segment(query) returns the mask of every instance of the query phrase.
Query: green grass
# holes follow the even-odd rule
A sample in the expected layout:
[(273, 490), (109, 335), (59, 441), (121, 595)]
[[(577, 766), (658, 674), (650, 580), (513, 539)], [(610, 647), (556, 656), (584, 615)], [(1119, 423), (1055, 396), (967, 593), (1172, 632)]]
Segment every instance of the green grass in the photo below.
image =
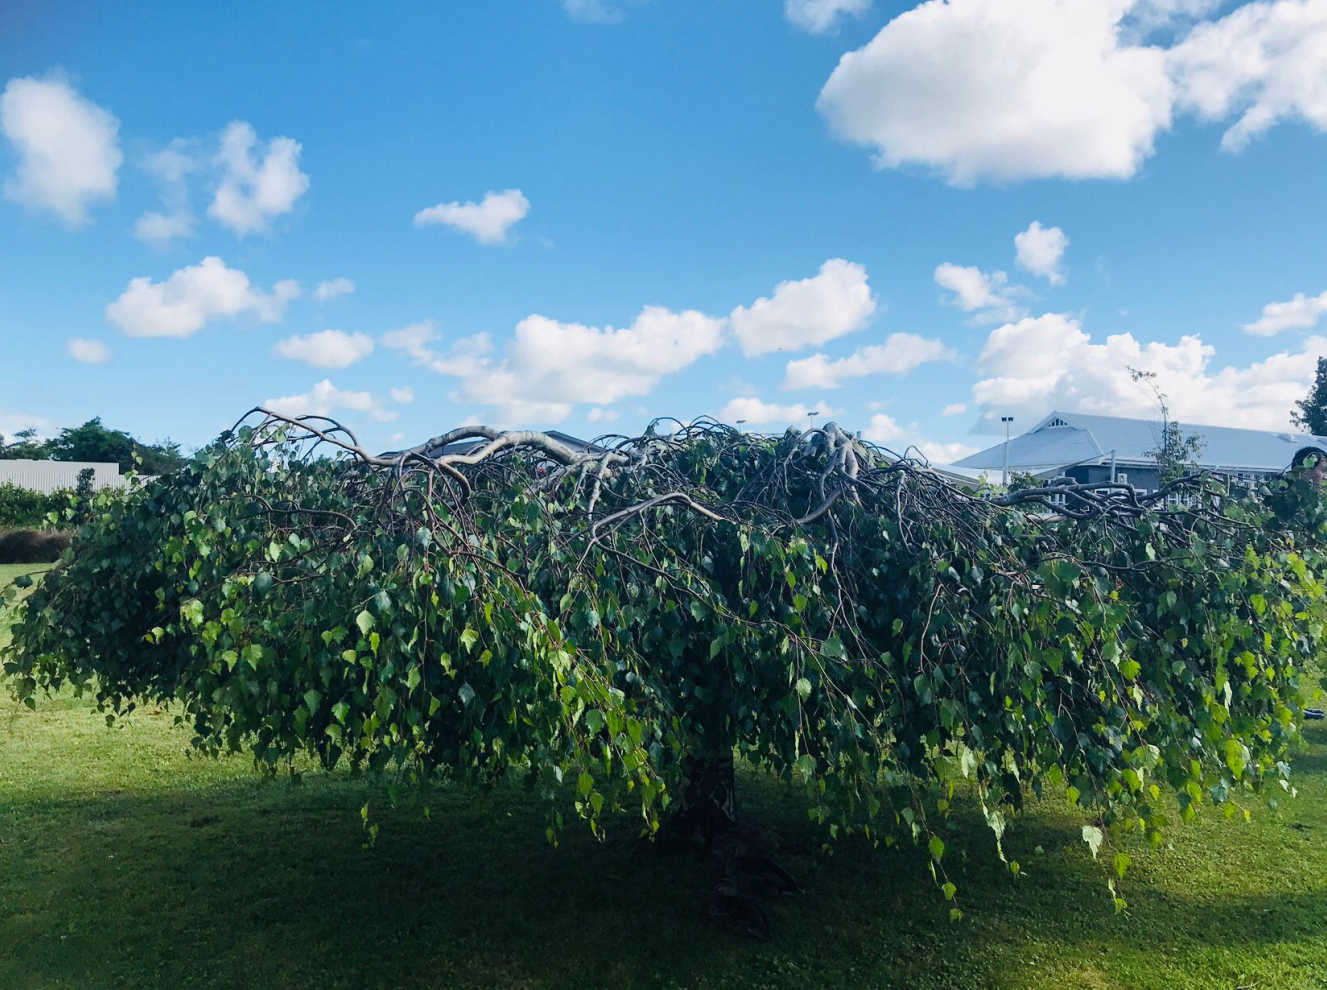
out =
[[(1251, 824), (1210, 814), (1173, 832), (1171, 849), (1130, 849), (1134, 862), (1121, 889), (1131, 908), (1114, 914), (1101, 864), (1093, 863), (1078, 835), (1083, 820), (1060, 801), (1036, 805), (1006, 838), (1006, 851), (1024, 870), (1017, 879), (1000, 866), (989, 832), (967, 806), (957, 814), (947, 857), (965, 918), (954, 924), (926, 872), (924, 856), (912, 847), (885, 851), (844, 842), (833, 856), (822, 856), (799, 794), (759, 775), (743, 779), (744, 812), (779, 844), (778, 858), (803, 879), (807, 895), (771, 905), (777, 936), (769, 944), (734, 940), (711, 928), (704, 915), (703, 896), (713, 877), (707, 864), (637, 844), (630, 822), (618, 822), (602, 844), (572, 823), (560, 849), (546, 845), (539, 811), (519, 790), (442, 788), (409, 798), (395, 809), (382, 807), (380, 788), (344, 774), (307, 773), (302, 784), (263, 778), (245, 759), (205, 760), (186, 757), (187, 735), (166, 711), (142, 710), (112, 730), (83, 702), (63, 693), (31, 710), (0, 700), (0, 988), (319, 988), (863, 988), (890, 987), (1290, 988), (1327, 986), (1327, 733), (1314, 725), (1296, 767), (1300, 796), (1277, 811), (1258, 808)], [(376, 846), (364, 851), (359, 808), (371, 798), (382, 830)]]

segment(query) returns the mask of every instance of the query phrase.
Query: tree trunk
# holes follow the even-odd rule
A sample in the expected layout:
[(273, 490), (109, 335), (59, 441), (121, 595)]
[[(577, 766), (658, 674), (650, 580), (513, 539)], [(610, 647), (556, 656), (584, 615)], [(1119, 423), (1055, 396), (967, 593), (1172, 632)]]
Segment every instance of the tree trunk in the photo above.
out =
[(680, 801), (664, 824), (665, 831), (674, 842), (706, 849), (725, 846), (742, 835), (737, 816), (733, 753), (728, 749), (720, 753), (687, 757), (686, 763), (686, 784)]

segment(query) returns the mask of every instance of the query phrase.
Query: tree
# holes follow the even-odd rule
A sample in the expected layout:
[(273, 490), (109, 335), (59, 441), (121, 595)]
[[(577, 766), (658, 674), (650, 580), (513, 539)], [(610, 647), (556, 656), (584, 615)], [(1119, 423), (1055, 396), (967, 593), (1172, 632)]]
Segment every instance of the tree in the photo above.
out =
[(1309, 433), (1320, 436), (1327, 436), (1327, 357), (1318, 357), (1315, 379), (1307, 395), (1296, 403), (1296, 407), (1291, 413), (1292, 422), (1300, 428)]
[(1156, 447), (1146, 452), (1156, 463), (1161, 484), (1166, 485), (1196, 470), (1202, 453), (1203, 441), (1199, 435), (1183, 432), (1179, 424), (1171, 419), (1167, 397), (1160, 387), (1155, 372), (1129, 368), (1133, 382), (1142, 384), (1152, 392), (1156, 400), (1161, 420), (1159, 434), (1156, 439)]
[(178, 469), (184, 461), (179, 444), (169, 439), (150, 444), (139, 441), (126, 432), (105, 427), (100, 417), (94, 417), (80, 426), (61, 430), (57, 437), (44, 441), (37, 441), (35, 430), (29, 429), (16, 434), (21, 443), (3, 447), (3, 456), (7, 458), (51, 459), (62, 461), (101, 463), (114, 462), (124, 471), (135, 470), (148, 475), (162, 474)]
[[(550, 840), (573, 811), (600, 835), (612, 812), (631, 812), (644, 834), (720, 852), (730, 878), (762, 877), (754, 887), (792, 889), (796, 884), (752, 853), (759, 847), (740, 822), (734, 757), (805, 787), (828, 842), (853, 832), (871, 839), (911, 838), (927, 849), (942, 897), (957, 895), (944, 867), (963, 838), (945, 827), (956, 787), (970, 787), (999, 841), (1027, 793), (1058, 792), (1084, 810), (1083, 835), (1095, 856), (1102, 844), (1131, 831), (1160, 842), (1176, 802), (1185, 819), (1199, 806), (1245, 799), (1286, 785), (1297, 714), (1319, 631), (1306, 617), (1324, 595), (1318, 572), (1325, 522), (1314, 490), (1275, 515), (1256, 496), (1186, 478), (1147, 497), (1073, 483), (984, 497), (951, 485), (916, 461), (895, 459), (832, 424), (778, 438), (745, 434), (711, 421), (575, 452), (539, 432), (459, 429), (402, 452), (373, 456), (337, 423), (257, 411), (175, 473), (122, 496), (103, 498), (63, 563), (21, 605), (11, 644), (0, 654), (15, 692), (24, 702), (67, 682), (113, 717), (145, 702), (174, 701), (203, 753), (246, 750), (272, 770), (299, 753), (368, 770), (487, 782), (516, 776), (547, 804)], [(731, 915), (746, 879), (716, 894), (715, 916)], [(1190, 499), (1183, 511), (1163, 508), (1175, 491)]]
[(12, 442), (6, 442), (5, 437), (0, 433), (0, 459), (26, 459), (31, 460), (42, 459), (46, 456), (42, 442), (37, 439), (37, 431), (33, 426), (17, 431)]

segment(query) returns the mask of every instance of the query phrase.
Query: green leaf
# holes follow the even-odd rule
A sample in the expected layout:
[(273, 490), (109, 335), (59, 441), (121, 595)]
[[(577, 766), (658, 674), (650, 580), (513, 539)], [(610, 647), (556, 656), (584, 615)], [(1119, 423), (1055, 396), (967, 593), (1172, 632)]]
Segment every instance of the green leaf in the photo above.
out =
[(475, 691), (468, 683), (464, 683), (458, 690), (458, 696), (464, 705), (469, 706), (473, 701), (476, 695)]
[(932, 836), (928, 844), (929, 850), (933, 858), (938, 861), (942, 859), (945, 849), (945, 843), (937, 836)]
[(366, 636), (375, 627), (375, 620), (372, 614), (366, 609), (360, 612), (356, 618), (356, 624), (362, 634)]
[(795, 687), (798, 694), (803, 701), (807, 700), (812, 692), (812, 684), (806, 677), (797, 679)]
[(474, 647), (478, 640), (479, 636), (478, 632), (470, 627), (466, 627), (460, 635), (460, 640), (467, 652), (472, 652)]
[(1096, 858), (1104, 838), (1103, 832), (1099, 827), (1088, 825), (1082, 827), (1082, 838), (1088, 845), (1094, 859)]

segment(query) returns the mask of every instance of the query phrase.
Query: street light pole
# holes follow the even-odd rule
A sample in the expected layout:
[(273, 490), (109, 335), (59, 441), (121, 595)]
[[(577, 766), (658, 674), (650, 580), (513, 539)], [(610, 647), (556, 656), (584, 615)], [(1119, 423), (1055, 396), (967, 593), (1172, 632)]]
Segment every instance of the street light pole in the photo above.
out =
[(1003, 469), (1002, 482), (1003, 486), (1007, 488), (1009, 483), (1009, 456), (1010, 426), (1015, 418), (1011, 416), (1001, 416), (1001, 422), (1006, 426), (1006, 437), (1004, 445), (1003, 458)]

